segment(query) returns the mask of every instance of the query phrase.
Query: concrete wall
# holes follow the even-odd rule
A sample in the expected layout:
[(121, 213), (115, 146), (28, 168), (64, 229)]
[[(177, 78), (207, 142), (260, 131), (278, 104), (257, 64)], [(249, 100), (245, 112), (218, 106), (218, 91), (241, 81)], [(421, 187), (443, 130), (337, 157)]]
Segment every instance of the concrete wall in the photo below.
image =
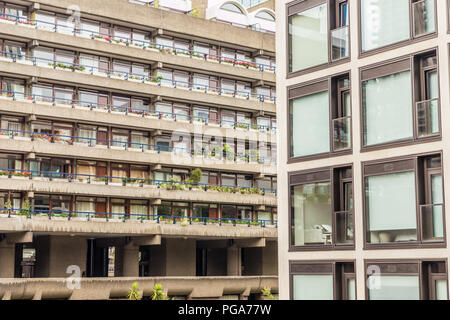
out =
[(15, 244), (13, 243), (7, 243), (6, 240), (2, 240), (4, 241), (0, 241), (0, 278), (13, 278), (14, 276), (15, 260)]
[(166, 276), (196, 276), (196, 239), (176, 239), (168, 238), (164, 240), (166, 248)]
[(86, 270), (87, 248), (87, 240), (81, 237), (53, 236), (44, 236), (36, 237), (34, 243), (36, 250), (36, 266), (35, 277), (66, 277), (70, 275), (66, 273), (67, 267), (73, 265), (79, 266), (82, 272)]

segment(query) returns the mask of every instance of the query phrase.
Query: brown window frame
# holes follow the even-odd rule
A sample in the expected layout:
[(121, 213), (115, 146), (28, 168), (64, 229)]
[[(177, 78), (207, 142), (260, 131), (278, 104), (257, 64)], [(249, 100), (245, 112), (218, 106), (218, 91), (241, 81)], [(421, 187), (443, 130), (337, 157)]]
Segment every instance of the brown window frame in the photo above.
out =
[[(289, 252), (309, 251), (327, 251), (350, 250), (354, 250), (355, 246), (354, 236), (355, 232), (355, 211), (353, 206), (351, 210), (352, 215), (353, 237), (353, 242), (349, 243), (337, 243), (337, 239), (338, 235), (337, 230), (337, 213), (341, 213), (343, 205), (342, 200), (343, 191), (342, 190), (342, 185), (351, 181), (354, 186), (354, 174), (352, 164), (342, 165), (288, 173), (288, 183), (289, 193), (288, 197), (289, 209), (288, 227), (289, 247)], [(296, 186), (321, 182), (330, 182), (330, 193), (331, 197), (330, 212), (332, 223), (331, 244), (308, 244), (301, 246), (292, 245), (292, 220), (293, 212), (291, 188)], [(351, 170), (351, 177), (341, 177), (342, 170)], [(354, 187), (352, 189), (352, 197), (354, 200)]]
[[(364, 270), (365, 292), (365, 296), (366, 300), (370, 300), (369, 294), (368, 279), (369, 275), (367, 271), (369, 266), (375, 266), (379, 267), (382, 275), (390, 274), (399, 275), (417, 275), (419, 279), (419, 300), (435, 300), (435, 294), (434, 290), (435, 280), (447, 280), (447, 297), (449, 297), (448, 266), (448, 258), (432, 258), (430, 259), (397, 259), (393, 260), (385, 259), (364, 259)], [(444, 263), (445, 269), (445, 273), (432, 273), (429, 266), (434, 263)], [(400, 272), (394, 272), (397, 268), (401, 268)]]
[[(363, 232), (364, 250), (383, 249), (422, 248), (446, 248), (446, 243), (447, 235), (446, 231), (445, 202), (445, 190), (443, 166), (443, 152), (440, 151), (426, 153), (406, 156), (380, 160), (362, 162), (362, 182), (361, 186), (362, 190), (363, 224)], [(400, 173), (403, 172), (414, 172), (415, 180), (416, 231), (417, 241), (403, 242), (369, 243), (368, 240), (368, 215), (366, 191), (366, 178), (372, 176)], [(442, 206), (443, 240), (431, 241), (423, 240), (423, 233), (420, 209), (422, 205), (427, 205), (426, 195), (428, 191), (425, 184), (420, 182), (422, 174), (428, 175), (426, 168), (422, 168), (424, 160), (440, 155), (441, 162), (442, 186), (443, 201)], [(434, 168), (431, 172), (436, 172)]]
[[(328, 261), (318, 260), (291, 260), (289, 263), (289, 290), (290, 300), (293, 300), (293, 294), (294, 290), (293, 281), (295, 275), (333, 275), (333, 300), (348, 300), (347, 279), (355, 279), (355, 299), (357, 295), (356, 260), (350, 260)], [(345, 272), (345, 264), (349, 265), (353, 264), (353, 272)], [(320, 271), (315, 271), (317, 267), (319, 267)], [(301, 270), (296, 271), (296, 267)]]
[(437, 6), (437, 2), (438, 1), (434, 0), (435, 32), (425, 34), (420, 36), (414, 36), (414, 18), (413, 14), (412, 3), (417, 2), (416, 0), (409, 0), (409, 9), (410, 35), (408, 39), (399, 41), (395, 43), (390, 44), (380, 47), (365, 51), (362, 51), (362, 31), (361, 24), (362, 20), (361, 15), (361, 0), (357, 0), (358, 20), (358, 54), (358, 58), (362, 58), (365, 57), (382, 52), (388, 51), (393, 49), (398, 48), (429, 39), (434, 38), (438, 36), (438, 23)]
[[(353, 120), (352, 113), (348, 116), (350, 119), (350, 148), (335, 150), (334, 141), (334, 120), (338, 119), (339, 111), (342, 107), (340, 102), (341, 96), (340, 94), (344, 91), (350, 92), (350, 98), (351, 96), (351, 80), (350, 71), (347, 71), (304, 83), (300, 85), (292, 85), (287, 88), (287, 100), (288, 112), (286, 113), (287, 121), (287, 146), (288, 144), (287, 153), (288, 164), (317, 159), (334, 157), (343, 155), (352, 154), (353, 150), (353, 135), (352, 124)], [(329, 143), (330, 151), (321, 153), (302, 156), (292, 156), (292, 141), (291, 108), (291, 101), (314, 94), (318, 93), (328, 91), (329, 115)], [(338, 80), (346, 77), (347, 75), (350, 85), (344, 88), (346, 90), (338, 90)], [(352, 107), (351, 98), (350, 100), (350, 110)]]
[[(286, 24), (285, 28), (286, 32), (286, 52), (288, 57), (286, 60), (286, 77), (287, 79), (298, 76), (325, 69), (330, 67), (349, 62), (351, 57), (351, 28), (350, 10), (348, 16), (348, 56), (337, 60), (332, 61), (332, 54), (331, 31), (338, 29), (337, 25), (336, 14), (336, 4), (339, 4), (345, 0), (295, 0), (285, 4), (286, 12)], [(290, 71), (290, 66), (291, 44), (289, 32), (289, 17), (325, 3), (327, 3), (327, 30), (328, 52), (328, 62), (315, 66), (309, 67), (305, 69), (294, 71)], [(348, 9), (349, 11), (351, 6), (348, 1)]]
[[(442, 139), (441, 92), (440, 85), (438, 85), (439, 91), (438, 104), (438, 111), (439, 133), (423, 137), (418, 137), (417, 112), (417, 103), (421, 102), (420, 93), (422, 90), (422, 85), (420, 80), (421, 76), (417, 74), (421, 71), (420, 64), (421, 60), (417, 58), (430, 55), (434, 52), (436, 56), (437, 63), (435, 67), (437, 71), (438, 80), (438, 84), (440, 83), (439, 61), (438, 48), (434, 47), (423, 51), (417, 52), (397, 58), (363, 67), (359, 69), (359, 83), (360, 96), (359, 100), (360, 104), (360, 147), (361, 152), (390, 148), (400, 146), (411, 145), (433, 141), (437, 141)], [(364, 145), (364, 131), (365, 127), (364, 97), (363, 83), (367, 81), (391, 75), (397, 74), (406, 71), (410, 71), (412, 95), (411, 99), (412, 103), (412, 138), (404, 138), (397, 140), (368, 145)]]

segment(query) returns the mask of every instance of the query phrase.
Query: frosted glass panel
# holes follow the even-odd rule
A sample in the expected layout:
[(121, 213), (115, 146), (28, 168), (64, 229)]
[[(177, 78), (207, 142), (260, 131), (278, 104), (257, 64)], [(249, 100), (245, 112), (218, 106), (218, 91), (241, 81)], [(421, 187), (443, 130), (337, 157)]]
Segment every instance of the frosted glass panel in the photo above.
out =
[(419, 276), (378, 276), (370, 276), (368, 281), (372, 281), (371, 277), (380, 277), (379, 281), (374, 281), (371, 283), (379, 283), (380, 286), (374, 285), (369, 288), (369, 300), (419, 300)]
[(356, 300), (356, 286), (355, 279), (348, 279), (347, 282), (347, 299), (350, 300)]
[(329, 108), (328, 91), (318, 93), (292, 100), (290, 105), (292, 133), (291, 142), (291, 156), (296, 157), (322, 153), (330, 151), (330, 129)]
[(389, 142), (401, 139), (412, 138), (413, 134), (412, 105), (412, 95), (410, 71), (403, 72), (374, 79), (363, 82), (363, 97), (364, 137), (364, 144), (365, 146)]
[(289, 25), (290, 57), (290, 71), (293, 72), (329, 62), (328, 61), (328, 37), (327, 14), (327, 6), (326, 3), (297, 14), (289, 18)]
[(414, 172), (405, 172), (392, 174), (366, 177), (366, 194), (368, 222), (368, 229), (371, 233), (370, 242), (384, 242), (407, 241), (416, 240), (416, 212), (415, 189), (415, 177)]
[(333, 275), (293, 275), (293, 300), (333, 300)]
[(447, 290), (447, 280), (436, 280), (435, 283), (435, 290), (436, 300), (446, 300), (448, 299)]
[(410, 33), (409, 0), (361, 0), (361, 29), (362, 51), (366, 51), (402, 41), (410, 38)]
[[(440, 174), (431, 175), (432, 201), (433, 204), (443, 204), (443, 196), (442, 175)], [(443, 210), (442, 206), (435, 206), (432, 208), (433, 212), (433, 236), (436, 238), (443, 238), (444, 233), (443, 228)]]

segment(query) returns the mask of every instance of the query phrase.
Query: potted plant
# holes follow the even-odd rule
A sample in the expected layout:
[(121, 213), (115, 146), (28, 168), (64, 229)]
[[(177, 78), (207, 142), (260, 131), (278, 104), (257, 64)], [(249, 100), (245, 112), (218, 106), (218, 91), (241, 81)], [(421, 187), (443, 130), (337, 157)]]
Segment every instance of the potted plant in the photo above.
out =
[(161, 284), (155, 284), (152, 291), (151, 299), (154, 300), (171, 300), (163, 290), (163, 288)]
[(142, 295), (139, 293), (138, 288), (138, 283), (136, 282), (135, 281), (132, 285), (132, 287), (128, 293), (127, 295), (127, 299), (130, 300), (140, 300), (142, 299)]

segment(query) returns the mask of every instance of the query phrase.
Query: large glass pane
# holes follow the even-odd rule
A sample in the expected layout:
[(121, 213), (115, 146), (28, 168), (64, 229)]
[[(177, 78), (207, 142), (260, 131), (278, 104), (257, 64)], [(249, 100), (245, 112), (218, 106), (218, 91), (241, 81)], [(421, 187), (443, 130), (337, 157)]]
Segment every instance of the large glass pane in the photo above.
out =
[[(369, 296), (369, 300), (419, 300), (420, 295), (419, 290), (419, 276), (405, 276), (383, 275), (371, 275), (368, 280)], [(377, 280), (376, 277), (380, 277)]]
[(435, 10), (434, 6), (435, 0), (423, 0), (413, 3), (414, 28), (414, 35), (417, 37), (425, 34), (435, 32)]
[(345, 117), (343, 118), (333, 119), (333, 139), (334, 151), (342, 150), (351, 148), (351, 117)]
[(362, 51), (367, 51), (381, 47), (404, 40), (409, 39), (410, 35), (409, 0), (361, 0), (361, 31)]
[(292, 220), (291, 244), (297, 246), (320, 244), (331, 244), (332, 223), (331, 204), (331, 185), (329, 181), (322, 183), (315, 183), (302, 185), (291, 187), (292, 205), (291, 222)]
[(333, 300), (333, 275), (293, 275), (293, 300)]
[(366, 201), (367, 223), (367, 241), (370, 243), (386, 243), (416, 241), (417, 237), (416, 230), (417, 226), (416, 217), (415, 180), (414, 172), (404, 172), (391, 174), (366, 177)]
[(350, 278), (352, 279), (347, 279), (347, 300), (356, 300), (356, 282), (354, 278)]
[(435, 294), (436, 300), (446, 300), (448, 299), (447, 290), (447, 280), (441, 279), (443, 280), (436, 280), (435, 283)]
[(363, 82), (363, 93), (364, 145), (366, 146), (394, 141), (413, 137), (412, 102), (412, 95), (410, 71), (403, 72), (373, 79)]
[(442, 174), (434, 174), (430, 176), (431, 180), (431, 200), (432, 204), (426, 205), (421, 206), (423, 236), (424, 240), (443, 240), (444, 236), (443, 215), (443, 193), (442, 178)]
[(290, 105), (291, 146), (291, 156), (294, 157), (310, 155), (322, 153), (330, 151), (330, 141), (329, 105), (328, 92), (326, 91), (291, 100)]
[(289, 60), (289, 71), (293, 72), (329, 62), (328, 61), (328, 35), (327, 12), (327, 3), (320, 5), (289, 17), (289, 41), (290, 45)]
[(331, 31), (332, 58), (333, 61), (345, 58), (349, 56), (349, 30), (347, 26), (346, 26)]

